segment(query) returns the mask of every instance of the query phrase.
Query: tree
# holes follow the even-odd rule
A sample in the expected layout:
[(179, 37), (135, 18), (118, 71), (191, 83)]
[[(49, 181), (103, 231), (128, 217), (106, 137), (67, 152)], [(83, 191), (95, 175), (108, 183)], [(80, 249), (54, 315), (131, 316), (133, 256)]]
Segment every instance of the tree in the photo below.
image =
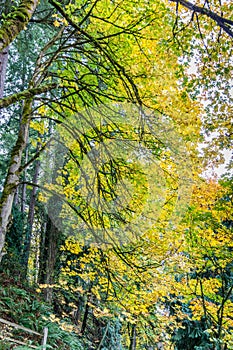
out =
[[(15, 147), (12, 152), (9, 169), (1, 199), (1, 229), (0, 250), (2, 251), (4, 245), (6, 230), (10, 215), (15, 192), (20, 180), (20, 170), (22, 155), (27, 142), (29, 125), (32, 115), (33, 96), (37, 95), (55, 88), (57, 85), (57, 78), (53, 76), (52, 72), (49, 73), (50, 77), (45, 80), (51, 79), (55, 82), (47, 84), (41, 84), (44, 80), (46, 75), (52, 64), (56, 67), (59, 61), (59, 55), (63, 55), (63, 47), (71, 45), (67, 41), (72, 42), (73, 49), (76, 41), (76, 49), (80, 48), (79, 39), (76, 34), (76, 31), (79, 30), (78, 26), (64, 13), (65, 16), (64, 21), (68, 19), (71, 22), (69, 31), (64, 24), (62, 29), (57, 31), (52, 39), (46, 45), (38, 57), (36, 68), (27, 89), (22, 92), (17, 93), (2, 100), (1, 107), (5, 107), (22, 99), (29, 99), (24, 103), (18, 137)], [(30, 17), (37, 3), (33, 1), (24, 14), (24, 8), (28, 3), (22, 3), (15, 14), (14, 9), (10, 14), (9, 21), (3, 21), (1, 30), (2, 36), (2, 49), (8, 45), (11, 40), (18, 34), (21, 29), (22, 24), (26, 24)], [(118, 69), (120, 73), (122, 69), (119, 63), (115, 63), (115, 59), (109, 55), (98, 40), (91, 36), (81, 29), (85, 48), (85, 40), (91, 44), (98, 50), (102, 51), (107, 60), (114, 70)], [(48, 50), (58, 43), (60, 40), (60, 47), (58, 47), (56, 54), (51, 53), (45, 63), (41, 61)], [(63, 91), (71, 89), (73, 94), (77, 88), (67, 85), (67, 88), (65, 83), (60, 85)], [(91, 90), (89, 94), (89, 85), (81, 87), (80, 89), (92, 96)], [(10, 37), (5, 26), (15, 28), (12, 32), (14, 36)], [(126, 73), (123, 73), (129, 81), (127, 86), (133, 86), (131, 80)], [(83, 11), (83, 21), (85, 24), (87, 20), (85, 11)], [(22, 10), (22, 16), (14, 17)], [(58, 2), (55, 6), (62, 12)], [(61, 76), (61, 81), (66, 81), (66, 77)], [(72, 81), (72, 77), (69, 77), (67, 82)], [(89, 9), (91, 14), (94, 7)], [(101, 36), (99, 41), (105, 38)], [(69, 34), (73, 32), (72, 38)], [(74, 60), (70, 57), (71, 62)], [(74, 32), (72, 27), (74, 27)], [(71, 68), (72, 75), (73, 73)]]
[[(203, 184), (194, 191), (194, 198), (193, 207), (190, 211), (190, 226), (187, 232), (188, 250), (184, 252), (184, 258), (187, 262), (186, 268), (182, 273), (180, 277), (181, 294), (180, 302), (186, 302), (193, 321), (198, 321), (201, 326), (198, 331), (198, 325), (196, 325), (197, 332), (195, 337), (200, 341), (201, 337), (200, 328), (204, 328), (205, 338), (205, 342), (222, 349), (230, 347), (232, 336), (231, 332), (232, 326), (231, 312), (232, 306), (232, 292), (233, 288), (231, 275), (232, 259), (231, 253), (232, 239), (231, 235), (232, 231), (232, 226), (228, 224), (232, 211), (232, 204), (230, 201), (232, 189), (228, 182), (220, 184), (212, 181)], [(188, 316), (186, 323), (188, 327)]]
[[(232, 8), (231, 4), (214, 1), (207, 1), (202, 4), (185, 1), (170, 1), (172, 11), (176, 16), (173, 27), (173, 37), (177, 44), (181, 52), (186, 69), (191, 74), (184, 74), (182, 79), (184, 84), (193, 98), (199, 99), (203, 103), (205, 112), (202, 114), (203, 130), (203, 136), (207, 146), (203, 146), (203, 159), (208, 169), (217, 167), (224, 162), (224, 153), (231, 152), (232, 146), (232, 125), (231, 121), (232, 91), (231, 77), (232, 65)], [(229, 170), (232, 166), (232, 162), (229, 162)]]
[[(123, 343), (128, 349), (172, 346), (172, 342), (180, 346), (189, 338), (190, 346), (219, 346), (230, 339), (231, 319), (228, 314), (232, 307), (230, 221), (225, 203), (229, 204), (230, 193), (224, 201), (224, 188), (218, 183), (201, 182), (199, 176), (205, 162), (198, 154), (198, 143), (211, 132), (218, 132), (209, 151), (211, 165), (220, 159), (219, 151), (231, 146), (231, 129), (227, 117), (231, 114), (230, 75), (232, 46), (228, 34), (214, 31), (216, 21), (230, 30), (230, 6), (220, 8), (228, 15), (214, 16), (218, 5), (214, 2), (210, 9), (184, 1), (180, 1), (188, 10), (158, 1), (149, 4), (145, 1), (75, 1), (64, 3), (51, 0), (33, 4), (26, 16), (17, 16), (18, 11), (27, 2), (22, 2), (17, 9), (11, 7), (3, 12), (15, 29), (13, 36), (4, 39), (7, 44), (11, 41), (6, 77), (2, 74), (5, 92), (0, 101), (0, 107), (3, 112), (3, 126), (17, 131), (16, 137), (7, 135), (2, 130), (5, 182), (2, 186), (0, 246), (1, 254), (14, 248), (21, 253), (20, 262), (28, 272), (29, 281), (38, 281), (47, 301), (53, 303), (55, 312), (60, 318), (72, 316), (74, 324), (72, 328), (87, 336), (100, 348), (110, 339), (113, 348)], [(195, 60), (197, 70), (193, 76), (188, 73), (187, 67)], [(19, 212), (24, 219), (21, 227), (16, 222)], [(193, 198), (186, 218), (181, 220), (190, 202), (193, 191)], [(205, 93), (206, 100), (203, 107), (199, 97)], [(5, 32), (6, 22), (3, 17), (1, 34)], [(26, 29), (22, 30), (22, 22), (28, 23)], [(190, 7), (196, 11), (188, 17)], [(15, 140), (15, 146), (11, 147), (9, 140)], [(33, 5), (36, 10), (31, 17)], [(13, 202), (17, 208), (12, 212)], [(17, 73), (14, 67), (17, 59)], [(14, 241), (10, 239), (19, 233)]]
[[(6, 106), (19, 100), (27, 98), (24, 104), (18, 138), (11, 157), (10, 165), (1, 200), (2, 220), (1, 247), (3, 247), (6, 229), (10, 214), (15, 191), (20, 181), (20, 169), (22, 156), (28, 137), (28, 130), (34, 106), (38, 112), (37, 116), (52, 118), (58, 122), (62, 122), (65, 116), (77, 111), (80, 106), (103, 102), (109, 99), (113, 101), (128, 99), (142, 103), (137, 82), (144, 69), (143, 64), (148, 59), (147, 55), (143, 56), (140, 65), (136, 66), (138, 50), (141, 50), (140, 46), (136, 46), (136, 52), (130, 50), (127, 58), (122, 54), (127, 46), (131, 49), (133, 44), (142, 39), (142, 45), (147, 49), (147, 41), (142, 35), (153, 35), (148, 25), (153, 22), (153, 11), (149, 10), (147, 6), (140, 16), (136, 21), (127, 15), (127, 11), (137, 11), (129, 1), (129, 9), (122, 8), (125, 12), (126, 26), (122, 27), (118, 16), (120, 8), (112, 4), (112, 10), (109, 8), (104, 10), (111, 20), (98, 16), (98, 3), (89, 6), (89, 12), (83, 9), (83, 13), (78, 13), (78, 18), (83, 18), (78, 26), (75, 21), (76, 10), (68, 7), (65, 12), (57, 2), (52, 4), (58, 12), (54, 24), (57, 29), (52, 37), (39, 54), (35, 68), (27, 89), (2, 99), (2, 107)], [(164, 93), (162, 106), (167, 114), (172, 112), (174, 120), (182, 118), (180, 111), (176, 113), (170, 107), (166, 107), (166, 100), (171, 98)], [(182, 96), (175, 83), (168, 80), (169, 90), (173, 87), (178, 92), (177, 100), (182, 100)], [(34, 97), (53, 90), (55, 91), (40, 97), (41, 104), (33, 105)], [(151, 89), (160, 90), (160, 84), (151, 76)], [(167, 20), (161, 14), (161, 22), (166, 28)], [(165, 60), (165, 47), (161, 46), (161, 54)], [(118, 37), (124, 38), (123, 45), (119, 45)], [(192, 105), (191, 101), (187, 98), (188, 109)], [(157, 3), (158, 9), (164, 9), (163, 5)], [(94, 28), (98, 28), (97, 35), (92, 33)], [(171, 50), (170, 55), (175, 58), (177, 56)], [(57, 27), (60, 23), (65, 23), (61, 28)], [(109, 23), (106, 31), (106, 27), (103, 23)], [(130, 72), (129, 64), (134, 69)], [(79, 71), (75, 70), (79, 63)], [(155, 32), (154, 39), (159, 35)], [(109, 73), (110, 69), (112, 73), (109, 79)], [(87, 29), (83, 30), (82, 23)], [(45, 108), (45, 103), (50, 108)], [(145, 96), (145, 101), (149, 98)], [(118, 63), (120, 58), (122, 62)]]
[[(12, 7), (10, 11), (2, 13), (2, 24), (0, 32), (0, 51), (2, 51), (9, 46), (9, 45), (16, 37), (25, 27), (28, 23), (34, 12), (38, 4), (38, 1), (22, 0), (18, 7), (16, 9)], [(9, 7), (9, 1), (8, 4)]]

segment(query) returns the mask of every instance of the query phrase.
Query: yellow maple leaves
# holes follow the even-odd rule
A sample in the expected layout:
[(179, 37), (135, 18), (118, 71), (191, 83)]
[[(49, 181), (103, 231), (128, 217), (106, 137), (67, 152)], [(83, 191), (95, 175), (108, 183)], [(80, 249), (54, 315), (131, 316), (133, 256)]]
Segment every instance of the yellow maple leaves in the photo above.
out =
[(68, 23), (66, 19), (61, 17), (61, 16), (57, 14), (53, 14), (52, 17), (56, 18), (55, 19), (53, 23), (54, 26), (57, 27), (61, 27), (59, 26), (63, 25), (67, 26), (68, 24)]

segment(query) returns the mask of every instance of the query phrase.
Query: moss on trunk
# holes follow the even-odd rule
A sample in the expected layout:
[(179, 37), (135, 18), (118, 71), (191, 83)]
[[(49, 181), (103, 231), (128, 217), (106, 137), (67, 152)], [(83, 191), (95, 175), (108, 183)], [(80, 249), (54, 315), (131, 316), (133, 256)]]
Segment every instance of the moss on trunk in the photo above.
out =
[(3, 191), (2, 196), (0, 200), (0, 263), (3, 254), (3, 250), (5, 242), (5, 238), (8, 224), (10, 219), (15, 192), (19, 182), (20, 170), (22, 155), (25, 148), (28, 132), (31, 114), (32, 101), (30, 99), (25, 102), (17, 140), (15, 145), (12, 151), (11, 156), (10, 162), (7, 175), (5, 182)]
[(0, 52), (5, 48), (9, 46), (9, 45), (26, 26), (31, 18), (38, 4), (39, 0), (22, 0), (18, 7), (9, 12), (4, 20), (0, 29)]

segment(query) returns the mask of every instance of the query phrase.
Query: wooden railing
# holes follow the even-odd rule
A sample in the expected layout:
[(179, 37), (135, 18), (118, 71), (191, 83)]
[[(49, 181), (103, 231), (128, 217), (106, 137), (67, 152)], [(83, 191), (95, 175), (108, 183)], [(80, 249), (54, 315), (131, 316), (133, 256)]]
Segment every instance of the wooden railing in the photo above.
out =
[[(0, 318), (0, 323), (2, 323), (11, 327), (22, 330), (31, 334), (33, 334), (42, 337), (42, 349), (45, 350), (46, 350), (46, 347), (48, 335), (48, 329), (49, 328), (45, 327), (42, 334), (30, 329), (23, 326), (21, 326), (15, 323), (13, 323), (7, 320)], [(30, 348), (36, 349), (37, 347), (37, 346), (29, 344), (26, 343), (7, 336), (3, 335), (0, 334), (0, 339), (3, 339), (9, 342), (11, 342), (17, 344), (26, 346)]]

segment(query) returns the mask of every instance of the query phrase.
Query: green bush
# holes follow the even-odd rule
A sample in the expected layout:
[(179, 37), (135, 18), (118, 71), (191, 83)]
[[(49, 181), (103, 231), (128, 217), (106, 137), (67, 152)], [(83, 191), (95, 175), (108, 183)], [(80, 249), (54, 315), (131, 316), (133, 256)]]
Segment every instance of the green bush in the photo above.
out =
[[(48, 327), (49, 334), (48, 335), (48, 344), (47, 349), (70, 350), (84, 350), (88, 348), (85, 344), (85, 338), (81, 340), (75, 333), (63, 330), (58, 322), (50, 322), (49, 316), (54, 313), (51, 306), (40, 300), (39, 296), (32, 288), (24, 287), (21, 285), (14, 285), (9, 277), (0, 275), (0, 313), (1, 317), (8, 320), (33, 330), (42, 334), (45, 326)], [(33, 335), (19, 329), (11, 328), (12, 337), (18, 340), (25, 342), (30, 341), (33, 345), (38, 346), (38, 350), (41, 349), (41, 339), (39, 336)], [(11, 344), (7, 344), (1, 340), (0, 345), (0, 350), (8, 350), (12, 349), (17, 350), (28, 350), (32, 348)], [(68, 320), (66, 320), (67, 324), (72, 323)], [(9, 278), (9, 284), (5, 281)]]

